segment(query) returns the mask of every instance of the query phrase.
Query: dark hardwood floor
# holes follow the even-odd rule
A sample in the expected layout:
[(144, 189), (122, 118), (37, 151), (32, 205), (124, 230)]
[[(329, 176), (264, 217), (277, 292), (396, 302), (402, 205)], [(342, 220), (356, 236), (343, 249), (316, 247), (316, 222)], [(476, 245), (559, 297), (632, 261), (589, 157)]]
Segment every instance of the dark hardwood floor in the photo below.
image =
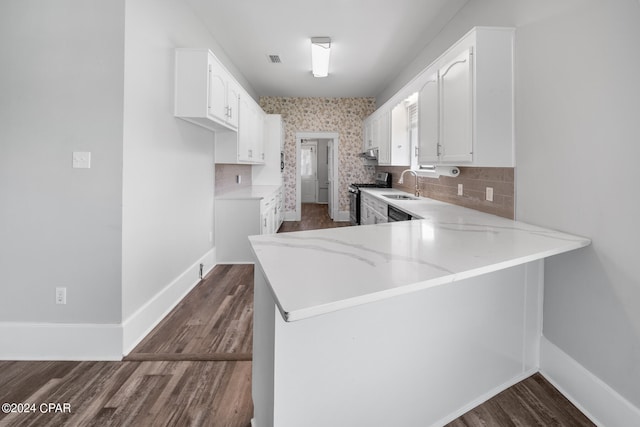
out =
[[(63, 426), (190, 426), (249, 427), (252, 414), (251, 387), (251, 362), (0, 362), (0, 402), (36, 403), (36, 412), (24, 413), (0, 414), (0, 426), (22, 427)], [(38, 409), (40, 404), (49, 402), (70, 404), (70, 413), (41, 413)]]
[[(176, 426), (249, 427), (253, 411), (251, 396), (251, 346), (253, 299), (253, 265), (219, 265), (121, 362), (26, 362), (0, 361), (0, 402), (37, 403), (51, 402), (70, 405), (71, 413), (0, 413), (0, 426)], [(536, 374), (508, 389), (449, 424), (448, 427), (513, 426), (594, 426), (591, 422), (540, 375)], [(303, 205), (303, 221), (284, 224), (280, 232), (348, 225), (348, 223), (333, 223), (326, 214), (326, 205)]]
[(124, 359), (128, 361), (143, 360), (251, 360), (252, 344), (253, 298), (253, 265), (219, 265), (181, 301), (179, 305)]
[(316, 229), (332, 228), (350, 226), (350, 222), (334, 222), (330, 217), (328, 213), (328, 205), (324, 204), (302, 203), (301, 206), (301, 221), (285, 221), (278, 232), (286, 232), (307, 230)]

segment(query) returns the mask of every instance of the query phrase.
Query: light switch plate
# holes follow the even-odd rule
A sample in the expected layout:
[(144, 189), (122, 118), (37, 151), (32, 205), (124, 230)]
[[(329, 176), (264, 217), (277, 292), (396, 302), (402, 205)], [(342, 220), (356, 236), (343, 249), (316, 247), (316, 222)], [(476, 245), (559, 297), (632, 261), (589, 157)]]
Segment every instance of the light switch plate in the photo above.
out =
[(457, 191), (457, 195), (462, 196), (463, 194), (463, 184), (458, 184)]
[(91, 164), (91, 152), (73, 152), (73, 160), (72, 162), (73, 168), (89, 168), (91, 167), (90, 162)]

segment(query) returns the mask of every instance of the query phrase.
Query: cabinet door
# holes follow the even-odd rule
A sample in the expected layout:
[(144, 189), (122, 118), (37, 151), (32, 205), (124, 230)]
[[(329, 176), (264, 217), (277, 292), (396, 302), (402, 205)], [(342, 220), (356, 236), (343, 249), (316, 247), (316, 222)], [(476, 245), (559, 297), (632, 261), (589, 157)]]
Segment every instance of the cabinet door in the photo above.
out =
[(251, 130), (252, 126), (252, 119), (253, 113), (251, 107), (250, 100), (244, 97), (239, 100), (238, 109), (239, 107), (238, 146), (238, 160), (244, 162), (251, 162), (253, 159), (252, 134)]
[(441, 146), (440, 161), (447, 163), (468, 162), (472, 161), (472, 110), (473, 106), (472, 67), (472, 50), (468, 49), (440, 69), (440, 142)]
[(225, 70), (221, 66), (213, 57), (209, 56), (209, 86), (208, 109), (208, 114), (213, 117), (223, 122), (227, 120), (226, 88), (228, 76)]
[(377, 144), (378, 148), (378, 164), (383, 165), (391, 164), (391, 134), (390, 132), (391, 128), (390, 123), (391, 125), (390, 113), (387, 111), (383, 111), (380, 115), (378, 123), (379, 127), (378, 137), (379, 139)]
[(372, 120), (369, 118), (364, 122), (363, 127), (363, 150), (365, 150), (371, 148), (372, 144)]
[(379, 114), (378, 116), (374, 117), (372, 121), (371, 130), (370, 146), (367, 148), (378, 148), (378, 146), (380, 138), (380, 128), (381, 122)]
[(230, 77), (227, 83), (227, 122), (232, 126), (237, 128), (239, 125), (239, 106), (241, 90), (240, 86), (232, 79)]
[(264, 121), (265, 115), (259, 106), (256, 104), (254, 108), (255, 113), (253, 117), (254, 119), (254, 134), (255, 132), (254, 141), (254, 161), (258, 163), (265, 163), (265, 154), (264, 131)]
[(418, 100), (419, 104), (418, 113), (418, 147), (419, 145), (418, 160), (419, 164), (423, 165), (434, 164), (439, 161), (439, 106), (438, 83), (438, 76), (437, 72), (430, 76), (420, 90)]

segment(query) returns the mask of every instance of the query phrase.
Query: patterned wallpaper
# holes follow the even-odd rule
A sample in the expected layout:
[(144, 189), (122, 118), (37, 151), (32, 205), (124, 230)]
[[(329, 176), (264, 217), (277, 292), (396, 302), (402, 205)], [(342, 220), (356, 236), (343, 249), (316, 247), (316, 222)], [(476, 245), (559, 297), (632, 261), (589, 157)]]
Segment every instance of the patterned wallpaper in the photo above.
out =
[(349, 210), (348, 188), (349, 183), (364, 182), (374, 182), (375, 166), (365, 166), (363, 159), (357, 156), (362, 150), (362, 120), (375, 111), (375, 98), (300, 98), (278, 97), (262, 97), (259, 104), (267, 114), (282, 114), (285, 130), (285, 162), (284, 179), (286, 211), (295, 211), (296, 201), (296, 155), (295, 138), (296, 132), (337, 132), (339, 136), (339, 187), (339, 209), (344, 212)]

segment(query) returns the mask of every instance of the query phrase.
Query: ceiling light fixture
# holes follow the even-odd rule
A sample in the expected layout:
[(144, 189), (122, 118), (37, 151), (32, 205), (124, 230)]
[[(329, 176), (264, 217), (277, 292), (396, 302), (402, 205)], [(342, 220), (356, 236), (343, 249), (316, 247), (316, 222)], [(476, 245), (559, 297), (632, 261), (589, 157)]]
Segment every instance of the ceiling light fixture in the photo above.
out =
[(328, 76), (329, 60), (330, 56), (331, 40), (329, 37), (311, 37), (312, 65), (312, 72), (315, 77), (324, 77)]

